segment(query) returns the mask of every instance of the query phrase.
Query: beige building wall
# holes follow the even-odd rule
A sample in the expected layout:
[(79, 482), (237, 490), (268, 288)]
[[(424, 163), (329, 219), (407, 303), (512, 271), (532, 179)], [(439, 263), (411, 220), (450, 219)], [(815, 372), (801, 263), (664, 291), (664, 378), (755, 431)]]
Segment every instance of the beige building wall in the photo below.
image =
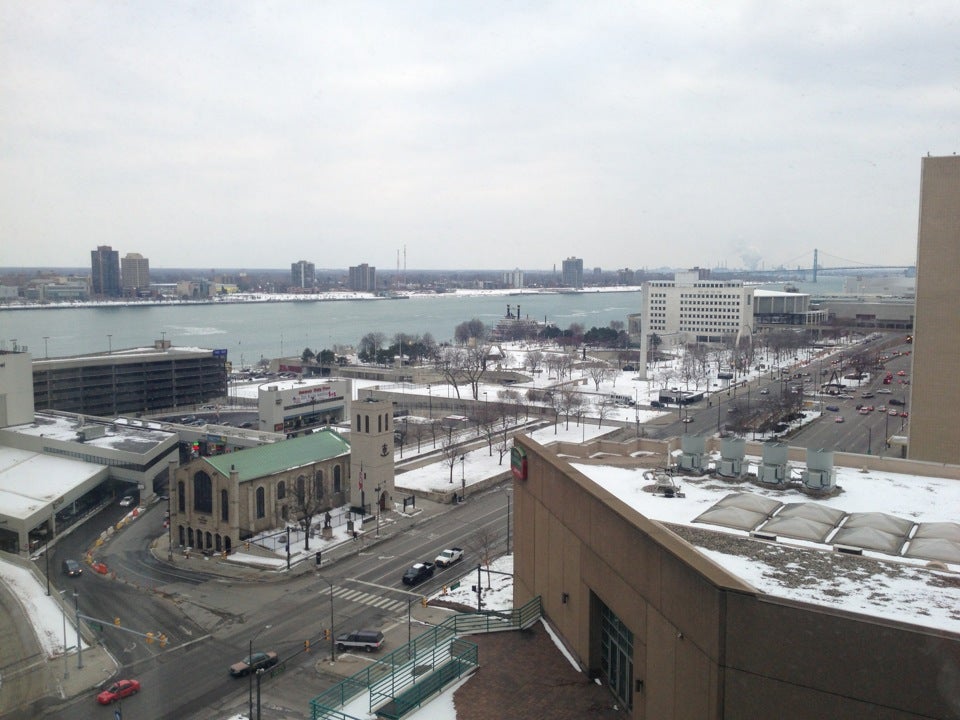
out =
[(587, 674), (600, 677), (599, 603), (605, 604), (633, 634), (632, 706), (627, 717), (650, 720), (772, 717), (782, 720), (881, 718), (901, 720), (955, 717), (960, 697), (958, 686), (960, 636), (765, 595), (719, 567), (662, 524), (649, 520), (602, 489), (543, 446), (521, 435), (515, 442), (527, 452), (528, 479), (513, 481), (515, 507), (514, 606), (519, 607), (539, 594), (546, 617)]
[(944, 157), (927, 157), (922, 159), (917, 260), (917, 286), (912, 371), (908, 458), (960, 465), (960, 425), (955, 417), (960, 406), (960, 256), (960, 156)]

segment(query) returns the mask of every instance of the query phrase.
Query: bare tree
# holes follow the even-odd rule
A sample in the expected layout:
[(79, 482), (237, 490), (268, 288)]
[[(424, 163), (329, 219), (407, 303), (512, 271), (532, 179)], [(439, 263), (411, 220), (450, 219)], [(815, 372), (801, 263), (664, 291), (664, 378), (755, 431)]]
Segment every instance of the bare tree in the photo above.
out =
[(532, 350), (526, 354), (525, 364), (529, 369), (532, 374), (537, 374), (544, 359), (544, 354), (539, 350)]
[(505, 455), (509, 453), (512, 445), (508, 431), (509, 428), (506, 417), (502, 418), (502, 423), (497, 443), (497, 448), (499, 455), (498, 465), (502, 465), (502, 462)]
[(489, 567), (493, 560), (497, 541), (497, 536), (495, 532), (488, 527), (484, 526), (475, 531), (468, 541), (467, 545), (471, 552), (475, 553), (482, 565), (487, 568), (487, 590), (491, 587)]
[(478, 404), (476, 411), (476, 415), (475, 419), (479, 430), (487, 440), (488, 444), (489, 455), (492, 457), (493, 443), (498, 431), (498, 426), (503, 415), (496, 403), (489, 403), (485, 402)]
[(479, 385), (483, 376), (486, 371), (487, 356), (489, 351), (489, 345), (478, 343), (466, 349), (462, 356), (462, 363), (460, 368), (460, 372), (470, 385), (473, 399), (477, 401), (479, 394)]
[(452, 432), (446, 436), (441, 436), (441, 453), (444, 463), (448, 465), (449, 471), (449, 482), (453, 484), (453, 471), (456, 463), (460, 461), (463, 453), (460, 443), (452, 437)]
[(565, 414), (566, 420), (565, 429), (569, 429), (569, 422), (571, 414), (579, 414), (582, 410), (584, 403), (582, 395), (573, 388), (565, 387), (555, 396), (559, 398), (560, 406), (560, 410)]
[(581, 367), (589, 378), (594, 382), (596, 391), (599, 391), (600, 385), (609, 379), (613, 376), (612, 368), (605, 362), (599, 361), (592, 361), (587, 363), (582, 364)]
[(599, 418), (598, 421), (598, 428), (602, 426), (602, 421), (611, 415), (615, 406), (615, 402), (610, 396), (604, 396), (597, 402), (596, 407)]
[(297, 521), (305, 534), (305, 549), (309, 550), (309, 539), (313, 519), (323, 506), (322, 497), (322, 482), (315, 472), (311, 479), (303, 475), (298, 476), (293, 489), (293, 496)]

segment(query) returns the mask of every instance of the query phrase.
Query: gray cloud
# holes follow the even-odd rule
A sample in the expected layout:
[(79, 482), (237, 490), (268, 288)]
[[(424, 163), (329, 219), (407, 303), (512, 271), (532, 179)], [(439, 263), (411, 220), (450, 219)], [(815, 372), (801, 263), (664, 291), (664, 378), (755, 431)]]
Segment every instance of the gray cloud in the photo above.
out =
[(739, 263), (739, 248), (751, 248), (768, 268), (814, 250), (866, 262), (909, 263), (914, 261), (920, 155), (953, 153), (960, 126), (959, 8), (953, 3), (823, 3), (787, 9), (764, 3), (428, 3), (344, 2), (79, 4), (17, 1), (0, 4), (0, 227), (3, 265), (85, 265), (96, 244), (146, 255), (155, 266), (282, 267), (301, 257), (329, 267), (367, 262), (389, 268), (405, 244), (409, 267), (549, 267), (572, 253), (602, 267)]

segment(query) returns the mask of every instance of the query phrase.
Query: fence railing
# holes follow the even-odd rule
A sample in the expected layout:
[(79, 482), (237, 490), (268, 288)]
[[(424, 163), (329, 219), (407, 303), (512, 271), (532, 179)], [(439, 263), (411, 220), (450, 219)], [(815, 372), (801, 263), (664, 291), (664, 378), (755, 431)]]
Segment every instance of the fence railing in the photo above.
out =
[[(387, 701), (377, 712), (385, 717), (399, 718), (453, 681), (479, 665), (477, 645), (457, 638), (463, 635), (525, 629), (542, 616), (542, 599), (537, 596), (520, 608), (504, 611), (488, 611), (456, 614), (394, 651), (310, 700), (310, 720), (358, 720), (342, 711), (343, 707), (363, 693), (370, 691), (369, 712), (379, 703)], [(428, 665), (430, 673), (418, 681), (422, 669)]]

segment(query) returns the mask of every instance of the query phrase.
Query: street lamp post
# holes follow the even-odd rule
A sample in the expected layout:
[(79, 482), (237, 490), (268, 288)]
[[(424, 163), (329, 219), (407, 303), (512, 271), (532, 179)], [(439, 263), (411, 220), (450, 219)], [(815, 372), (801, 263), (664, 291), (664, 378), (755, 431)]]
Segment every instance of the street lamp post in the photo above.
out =
[(462, 487), (461, 494), (461, 502), (465, 500), (465, 473), (464, 469), (465, 461), (465, 454), (460, 456), (461, 470), (461, 483)]
[(43, 532), (44, 540), (44, 548), (45, 568), (46, 590), (46, 595), (50, 596), (49, 563), (49, 528), (44, 528)]
[(322, 580), (328, 584), (329, 588), (330, 614), (330, 639), (331, 663), (336, 661), (335, 649), (334, 616), (334, 606), (333, 583), (325, 577), (317, 576)]
[(376, 495), (377, 510), (376, 519), (376, 536), (379, 537), (380, 516), (381, 504), (380, 500), (381, 496), (381, 486), (378, 484), (375, 489)]
[(264, 668), (259, 668), (256, 672), (257, 683), (256, 684), (256, 705), (257, 715), (256, 713), (257, 720), (261, 720), (261, 677), (264, 671)]
[(509, 555), (511, 551), (511, 532), (510, 513), (511, 515), (510, 506), (510, 494), (509, 489), (506, 492), (507, 511), (506, 536), (506, 553)]
[[(262, 632), (272, 627), (272, 625), (268, 624), (258, 630), (254, 635), (250, 637), (248, 647), (248, 663), (252, 663), (253, 659), (253, 642)], [(248, 695), (249, 717), (253, 719), (253, 673), (248, 673), (249, 680), (248, 685)]]
[(69, 678), (69, 673), (67, 655), (67, 635), (66, 612), (64, 605), (63, 595), (70, 589), (66, 589), (59, 591), (61, 598), (61, 605), (63, 628), (63, 648), (64, 670), (64, 678), (65, 680)]
[(108, 340), (108, 354), (112, 354), (112, 334), (107, 334)]
[(49, 336), (43, 336), (45, 352), (45, 358), (49, 358), (48, 351), (48, 342)]
[(82, 643), (80, 623), (79, 602), (79, 594), (75, 591), (73, 595), (75, 602), (75, 618), (77, 633), (78, 666), (78, 670), (83, 668), (82, 659)]

